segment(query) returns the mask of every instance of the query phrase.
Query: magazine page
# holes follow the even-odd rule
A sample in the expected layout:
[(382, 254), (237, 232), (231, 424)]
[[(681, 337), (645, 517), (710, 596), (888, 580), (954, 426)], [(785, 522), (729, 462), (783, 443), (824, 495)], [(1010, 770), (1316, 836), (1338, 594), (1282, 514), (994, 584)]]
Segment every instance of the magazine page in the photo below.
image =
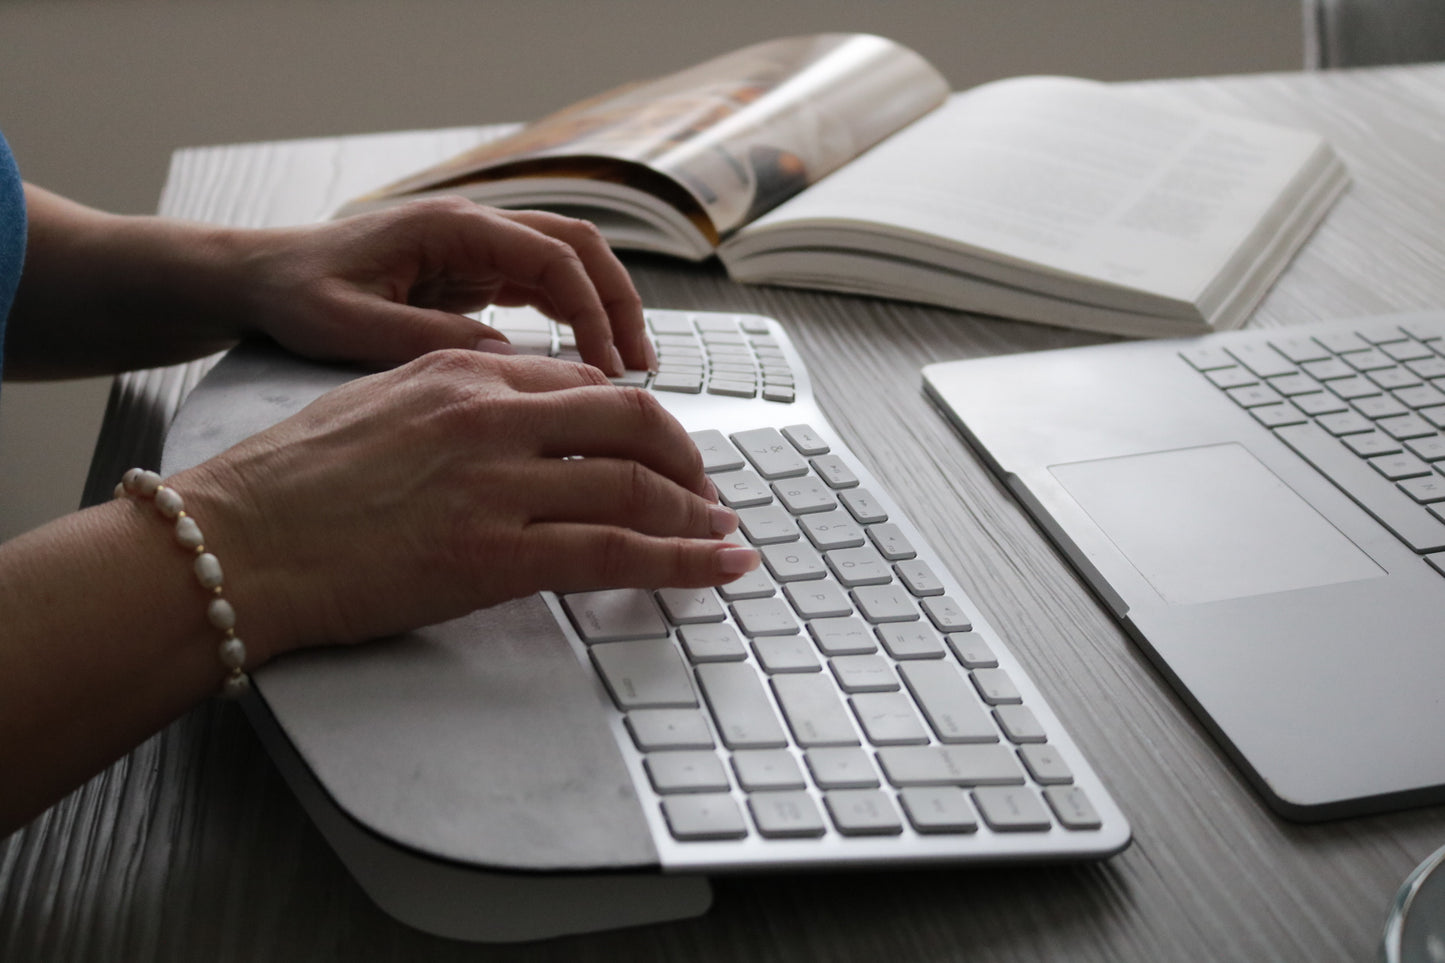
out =
[(725, 235), (843, 165), (890, 134), (942, 103), (949, 93), (945, 79), (916, 53), (881, 37), (853, 34), (827, 34), (774, 40), (747, 47), (655, 81), (630, 85), (579, 103), (378, 192), (386, 197), (516, 176), (579, 176), (623, 183), (666, 196), (656, 183), (659, 173), (679, 185), (706, 216), (717, 236)]
[(1054, 287), (1050, 279), (1089, 279), (1097, 285), (1194, 302), (1271, 219), (1281, 202), (1289, 203), (1300, 172), (1313, 170), (1324, 147), (1315, 134), (1228, 117), (1187, 112), (1157, 104), (1144, 92), (1061, 78), (1021, 78), (994, 83), (963, 94), (803, 195), (750, 226), (726, 246), (723, 259), (729, 264), (782, 247), (827, 247), (848, 230), (864, 230), (872, 249), (929, 262), (940, 258), (939, 248), (981, 253), (988, 263), (971, 263), (996, 281), (1064, 295), (1078, 286)]

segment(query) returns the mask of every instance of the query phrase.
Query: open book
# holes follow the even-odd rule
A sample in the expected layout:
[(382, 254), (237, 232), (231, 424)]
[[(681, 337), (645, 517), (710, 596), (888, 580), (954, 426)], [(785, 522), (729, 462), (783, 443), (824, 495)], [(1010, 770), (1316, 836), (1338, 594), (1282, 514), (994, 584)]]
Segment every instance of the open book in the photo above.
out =
[(457, 193), (493, 206), (554, 210), (594, 221), (614, 246), (700, 260), (717, 255), (733, 279), (888, 297), (1019, 319), (1128, 335), (1178, 335), (1240, 326), (1349, 180), (1330, 146), (1311, 132), (1168, 106), (1143, 91), (1070, 78), (1029, 77), (998, 81), (953, 95), (937, 70), (907, 48), (871, 35), (827, 34), (767, 41), (651, 82), (636, 84), (589, 99), (345, 205), (338, 215), (437, 193)]

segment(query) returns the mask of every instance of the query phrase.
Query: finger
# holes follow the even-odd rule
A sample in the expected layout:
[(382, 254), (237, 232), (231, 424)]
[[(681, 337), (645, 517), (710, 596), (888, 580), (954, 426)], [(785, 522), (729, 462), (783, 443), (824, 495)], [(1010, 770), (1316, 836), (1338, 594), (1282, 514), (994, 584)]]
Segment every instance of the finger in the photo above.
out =
[(561, 458), (576, 456), (619, 458), (638, 462), (704, 498), (715, 497), (715, 489), (703, 470), (701, 453), (683, 428), (650, 393), (642, 389), (610, 386), (574, 389), (540, 397), (536, 423), (539, 456)]
[(418, 307), (379, 299), (360, 292), (351, 292), (344, 298), (342, 306), (349, 321), (345, 334), (348, 359), (367, 365), (388, 366), (402, 363), (430, 352), (450, 348), (463, 348), (497, 354), (515, 354), (516, 350), (503, 333), (472, 318), (442, 310)]
[(582, 257), (570, 242), (538, 230), (502, 212), (478, 206), (459, 222), (461, 252), (472, 265), (488, 265), (505, 283), (529, 292), (529, 300), (559, 320), (572, 326), (577, 333), (579, 350), (584, 360), (612, 376), (621, 375), (626, 367), (614, 344), (610, 319)]
[(529, 528), (524, 556), (516, 560), (522, 570), (546, 570), (545, 587), (559, 593), (607, 588), (707, 587), (726, 583), (756, 568), (761, 558), (756, 550), (724, 541), (677, 538), (659, 538), (616, 527), (568, 523), (542, 523)]
[(584, 458), (553, 461), (527, 479), (527, 487), (530, 516), (535, 522), (580, 522), (629, 528), (646, 535), (697, 538), (717, 538), (733, 533), (740, 522), (734, 510), (691, 492), (637, 462), (611, 458)]
[[(589, 222), (540, 211), (503, 211), (502, 216), (567, 243), (576, 253), (599, 299), (605, 315), (602, 321), (627, 366), (636, 369), (656, 369), (657, 359), (650, 339), (647, 335), (641, 299), (627, 271), (595, 226)], [(554, 317), (574, 326), (580, 351), (588, 341), (595, 341), (598, 348), (603, 345), (602, 333), (588, 327), (597, 322), (590, 316), (572, 316), (569, 306), (551, 298)]]

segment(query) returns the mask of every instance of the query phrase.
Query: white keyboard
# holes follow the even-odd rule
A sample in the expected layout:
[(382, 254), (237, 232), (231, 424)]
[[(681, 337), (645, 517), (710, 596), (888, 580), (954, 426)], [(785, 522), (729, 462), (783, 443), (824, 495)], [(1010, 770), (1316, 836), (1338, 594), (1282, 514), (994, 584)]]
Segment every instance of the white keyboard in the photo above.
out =
[[(1107, 856), (1128, 845), (1129, 826), (1087, 762), (1007, 647), (894, 502), (833, 431), (813, 400), (805, 367), (778, 321), (753, 315), (652, 311), (647, 318), (659, 355), (659, 372), (618, 379), (650, 388), (692, 433), (723, 501), (738, 511), (742, 527), (732, 538), (760, 549), (762, 568), (716, 590), (615, 590), (546, 597), (579, 658), (596, 670), (597, 690), (650, 823), (664, 869), (707, 872), (812, 866), (1027, 860)], [(569, 333), (529, 309), (491, 309), (478, 316), (509, 335), (521, 351), (561, 356), (576, 352)]]

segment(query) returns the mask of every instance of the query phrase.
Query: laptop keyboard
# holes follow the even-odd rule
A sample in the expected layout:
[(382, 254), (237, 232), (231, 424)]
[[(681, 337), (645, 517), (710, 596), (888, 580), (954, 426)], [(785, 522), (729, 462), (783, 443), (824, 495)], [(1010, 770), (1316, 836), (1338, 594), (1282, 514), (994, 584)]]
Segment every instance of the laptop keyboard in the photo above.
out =
[[(737, 511), (742, 525), (732, 539), (760, 550), (762, 567), (718, 589), (606, 590), (549, 598), (580, 656), (593, 667), (666, 864), (716, 869), (800, 864), (1103, 856), (1128, 843), (1127, 824), (1026, 673), (891, 499), (828, 426), (813, 402), (803, 366), (781, 326), (773, 319), (692, 312), (650, 312), (649, 325), (659, 352), (660, 371), (628, 379), (653, 389), (689, 429), (723, 501)], [(493, 314), (487, 320), (536, 352), (567, 356), (567, 335), (530, 319)]]
[(1429, 322), (1399, 324), (1383, 320), (1363, 322), (1354, 328), (1306, 334), (1284, 332), (1269, 341), (1243, 341), (1233, 345), (1210, 344), (1182, 350), (1182, 357), (1415, 551), (1445, 574), (1445, 326)]

